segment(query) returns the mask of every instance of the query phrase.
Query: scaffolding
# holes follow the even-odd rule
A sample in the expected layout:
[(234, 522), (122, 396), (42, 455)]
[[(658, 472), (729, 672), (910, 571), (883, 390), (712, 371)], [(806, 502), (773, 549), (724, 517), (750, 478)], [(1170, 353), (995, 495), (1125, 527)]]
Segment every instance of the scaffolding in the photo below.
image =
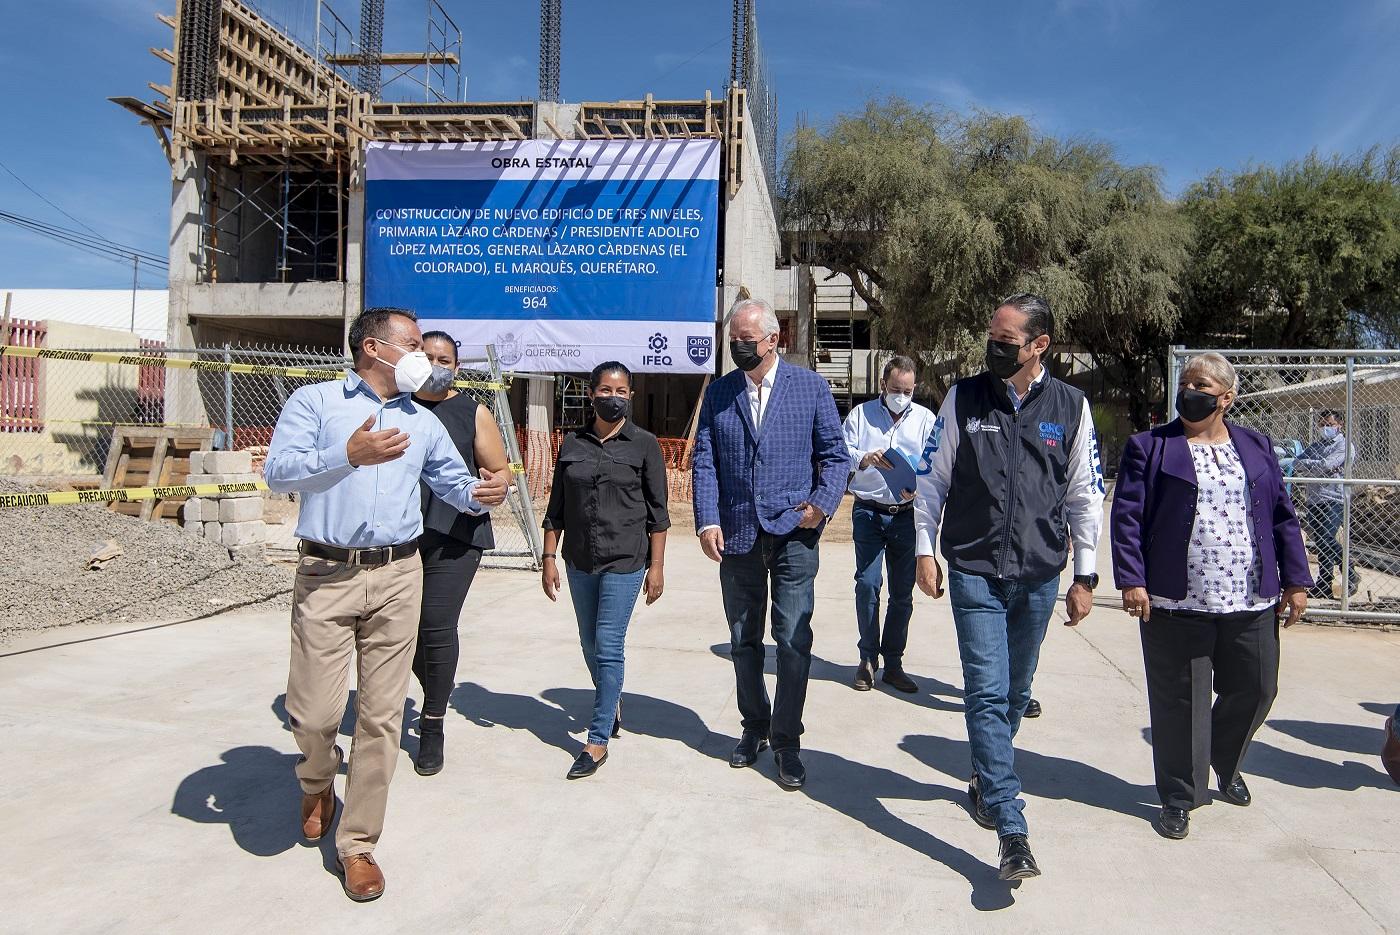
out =
[[(750, 128), (742, 116), (754, 93), (736, 83), (724, 98), (587, 102), (569, 110), (572, 126), (555, 126), (556, 111), (541, 109), (536, 102), (469, 102), (461, 99), (461, 32), (439, 0), (426, 0), (425, 52), (383, 53), (382, 2), (363, 0), (358, 34), (326, 0), (316, 0), (314, 8), (298, 7), (299, 32), (276, 25), (266, 10), (281, 0), (176, 0), (175, 16), (156, 15), (174, 32), (170, 48), (151, 51), (172, 68), (170, 85), (151, 84), (155, 99), (113, 98), (151, 127), (175, 170), (195, 179), (200, 195), (194, 281), (236, 283), (345, 281), (351, 189), (358, 185), (364, 141), (447, 143), (526, 140), (547, 129), (556, 138), (621, 140), (714, 138), (726, 141), (723, 160), (731, 197), (743, 182), (743, 141)], [(747, 2), (744, 81), (764, 87), (751, 0)], [(394, 85), (412, 84), (414, 100), (375, 99), (374, 60), (379, 68), (378, 92), (386, 97)], [(545, 43), (558, 53), (557, 2), (546, 1), (541, 14), (553, 20), (553, 38)], [(772, 126), (754, 115), (754, 132), (772, 134)], [(761, 136), (755, 140), (764, 154), (774, 145)]]

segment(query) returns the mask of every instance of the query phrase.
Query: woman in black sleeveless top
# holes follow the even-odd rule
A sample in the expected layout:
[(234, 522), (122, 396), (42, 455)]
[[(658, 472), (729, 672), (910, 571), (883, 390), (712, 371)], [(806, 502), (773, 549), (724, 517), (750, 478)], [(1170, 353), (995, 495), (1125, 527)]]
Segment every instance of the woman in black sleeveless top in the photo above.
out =
[[(440, 772), (444, 762), (444, 720), (455, 679), (459, 651), (458, 626), (464, 602), (484, 551), (495, 546), (489, 515), (477, 516), (460, 513), (421, 484), (424, 530), (419, 541), (424, 575), (418, 642), (412, 669), (425, 693), (419, 723), (419, 748), (414, 769), (423, 776)], [(414, 397), (416, 402), (434, 413), (442, 422), (472, 473), (484, 469), (494, 474), (509, 469), (506, 451), (493, 414), (488, 408), (450, 388), (458, 367), (458, 346), (451, 336), (439, 330), (423, 335), (423, 348), (434, 368), (433, 375)]]

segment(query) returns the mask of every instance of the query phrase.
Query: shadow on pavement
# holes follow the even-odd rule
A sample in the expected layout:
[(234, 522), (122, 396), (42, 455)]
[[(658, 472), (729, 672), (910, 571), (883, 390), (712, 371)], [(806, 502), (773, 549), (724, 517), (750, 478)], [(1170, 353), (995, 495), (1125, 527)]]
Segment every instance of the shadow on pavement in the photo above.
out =
[(1345, 724), (1296, 720), (1268, 720), (1267, 726), (1282, 733), (1318, 747), (1363, 755), (1374, 755), (1380, 750), (1385, 738), (1382, 721), (1373, 727)]
[[(416, 708), (416, 702), (411, 698), (405, 698), (404, 712), (400, 742), (400, 749), (412, 756), (416, 755), (416, 740), (410, 741), (410, 728), (416, 725), (419, 713)], [(353, 739), (357, 715), (356, 708), (357, 693), (354, 688), (348, 691), (347, 705), (338, 730), (340, 735)], [(286, 707), (286, 693), (277, 695), (270, 708), (281, 724), (284, 731), (290, 732), (289, 716)], [(348, 757), (350, 749), (348, 742), (340, 744)]]
[[(1087, 806), (1116, 812), (1152, 823), (1159, 810), (1155, 788), (1147, 785), (1137, 785), (1084, 763), (1017, 748), (1015, 752), (1015, 767), (1025, 790), (1037, 797), (1073, 801)], [(928, 735), (909, 735), (900, 743), (901, 748), (929, 767), (963, 781), (972, 773), (969, 747), (967, 741)], [(965, 796), (960, 796), (959, 801), (965, 803)]]
[[(1378, 756), (1384, 731), (1339, 724), (1286, 720), (1270, 720), (1268, 726), (1313, 745), (1348, 752), (1356, 752), (1375, 762), (1376, 766), (1350, 761), (1339, 764), (1308, 755), (1282, 749), (1256, 737), (1247, 749), (1241, 772), (1246, 777), (1257, 776), (1299, 788), (1354, 791), (1363, 788), (1395, 789), (1394, 785), (1379, 766)], [(1352, 749), (1365, 734), (1375, 739), (1373, 743)], [(1150, 729), (1144, 728), (1141, 735), (1150, 746)]]
[(173, 814), (197, 823), (226, 824), (238, 846), (247, 853), (264, 857), (279, 855), (301, 843), (299, 816), (301, 791), (293, 770), (299, 757), (295, 754), (285, 754), (266, 746), (240, 746), (224, 751), (219, 764), (202, 768), (186, 777), (177, 788), (171, 808)]
[[(919, 693), (907, 694), (893, 690), (883, 685), (877, 676), (875, 689), (900, 700), (934, 710), (960, 713), (964, 711), (961, 689), (935, 678), (908, 672), (920, 688)], [(832, 682), (850, 689), (856, 673), (856, 666), (838, 664), (813, 654), (809, 676), (809, 680), (819, 680)], [(775, 647), (765, 643), (765, 675), (775, 675), (776, 667)], [(713, 655), (730, 660), (730, 643), (716, 643), (710, 647)]]
[[(971, 886), (971, 905), (981, 911), (993, 911), (1014, 906), (1014, 891), (1020, 884), (999, 880), (995, 863), (998, 844), (994, 833), (986, 836), (989, 860), (982, 860), (893, 814), (884, 804), (884, 800), (897, 799), (926, 802), (947, 801), (961, 805), (963, 797), (955, 790), (945, 786), (922, 783), (888, 769), (871, 766), (818, 750), (803, 749), (801, 756), (808, 770), (808, 781), (799, 793), (856, 821), (887, 838), (947, 867), (965, 878)], [(777, 783), (776, 768), (772, 767), (771, 756), (759, 759), (770, 766), (762, 771)]]
[[(577, 719), (561, 706), (527, 695), (494, 692), (476, 683), (466, 682), (458, 684), (449, 698), (450, 707), (477, 726), (489, 728), (499, 726), (531, 732), (541, 743), (559, 748), (572, 759), (583, 747), (583, 742), (570, 734), (587, 728), (587, 715), (580, 709), (581, 719)], [(592, 694), (590, 690), (588, 705), (590, 709)]]

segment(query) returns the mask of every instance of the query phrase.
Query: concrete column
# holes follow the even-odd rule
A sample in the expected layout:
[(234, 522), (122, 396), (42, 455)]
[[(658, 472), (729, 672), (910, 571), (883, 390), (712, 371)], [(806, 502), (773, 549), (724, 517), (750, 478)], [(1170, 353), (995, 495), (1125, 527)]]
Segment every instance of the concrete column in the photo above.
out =
[(348, 335), (350, 324), (361, 312), (363, 305), (363, 269), (364, 255), (363, 250), (365, 215), (365, 196), (362, 169), (352, 172), (348, 188), (348, 206), (346, 240), (345, 273), (343, 304), (343, 345), (348, 356)]
[[(191, 288), (199, 282), (200, 227), (204, 209), (199, 183), (207, 169), (203, 155), (188, 153), (178, 159), (173, 170), (169, 244), (169, 272), (168, 347), (189, 348), (196, 344), (190, 315)], [(165, 394), (165, 422), (205, 423), (209, 418), (199, 391), (197, 375), (194, 371), (171, 369), (166, 371)]]

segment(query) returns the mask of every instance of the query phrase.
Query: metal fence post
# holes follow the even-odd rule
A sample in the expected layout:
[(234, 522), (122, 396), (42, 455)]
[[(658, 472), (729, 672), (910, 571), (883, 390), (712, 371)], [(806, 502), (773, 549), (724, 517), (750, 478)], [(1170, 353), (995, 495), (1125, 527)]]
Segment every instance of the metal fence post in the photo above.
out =
[[(231, 369), (225, 369), (223, 374), (224, 388), (224, 406), (226, 437), (224, 443), (225, 450), (234, 450), (233, 399), (233, 377)], [(227, 366), (232, 364), (232, 349), (231, 344), (226, 342), (224, 346), (224, 362)]]
[[(514, 431), (503, 431), (505, 445), (511, 465), (520, 465), (521, 469), (518, 473), (511, 468), (525, 523), (526, 538), (533, 557), (533, 568), (541, 567), (543, 550), (542, 539), (539, 526), (536, 520), (522, 457)], [(497, 413), (509, 412), (509, 397), (504, 387), (503, 377), (494, 345), (487, 344), (485, 349), (488, 357), (491, 379), (496, 384), (495, 399)], [(497, 420), (499, 425), (501, 421), (499, 414)]]
[(1355, 358), (1349, 355), (1346, 360), (1345, 405), (1345, 429), (1343, 435), (1345, 442), (1342, 488), (1343, 498), (1341, 568), (1337, 571), (1343, 581), (1340, 599), (1340, 610), (1344, 615), (1349, 611), (1351, 586), (1351, 549), (1352, 491), (1353, 464), (1356, 447), (1353, 440), (1356, 436), (1354, 387), (1355, 371)]
[(1166, 398), (1166, 421), (1172, 421), (1177, 417), (1176, 408), (1176, 390), (1179, 379), (1180, 357), (1185, 347), (1181, 345), (1171, 345), (1168, 350), (1169, 354), (1167, 378), (1167, 384), (1164, 389)]

